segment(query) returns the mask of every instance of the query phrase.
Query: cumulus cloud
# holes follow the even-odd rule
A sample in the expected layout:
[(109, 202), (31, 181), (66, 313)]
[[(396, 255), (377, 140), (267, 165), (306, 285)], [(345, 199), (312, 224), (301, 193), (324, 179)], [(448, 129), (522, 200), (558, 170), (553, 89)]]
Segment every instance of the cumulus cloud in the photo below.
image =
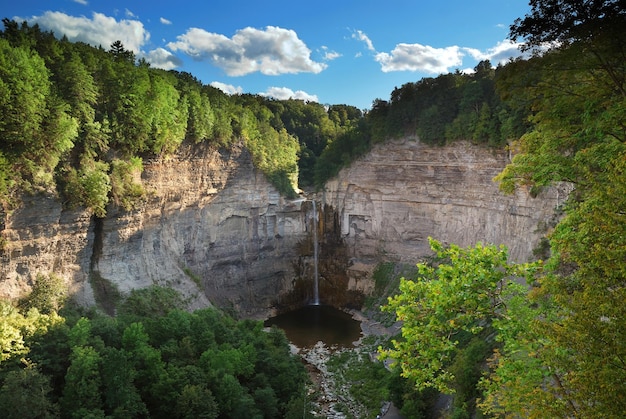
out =
[(493, 47), (483, 52), (477, 49), (468, 48), (464, 48), (465, 51), (476, 60), (490, 60), (493, 65), (502, 64), (506, 63), (512, 58), (520, 57), (523, 54), (520, 50), (521, 44), (513, 42), (509, 40), (505, 40), (499, 42)]
[(368, 36), (363, 32), (360, 30), (355, 30), (352, 35), (352, 38), (361, 41), (365, 43), (368, 50), (373, 51), (375, 51), (375, 49), (372, 42)]
[(310, 94), (301, 90), (294, 91), (286, 87), (271, 87), (266, 90), (268, 91), (258, 94), (262, 96), (272, 97), (279, 100), (295, 99), (302, 100), (309, 102), (319, 102), (318, 97)]
[(58, 35), (65, 35), (71, 41), (81, 41), (97, 47), (101, 46), (107, 49), (115, 40), (120, 40), (126, 49), (138, 53), (143, 45), (149, 40), (150, 35), (140, 21), (123, 19), (119, 21), (100, 13), (93, 13), (92, 18), (70, 16), (61, 12), (46, 11), (43, 15), (29, 18), (15, 18), (15, 20), (24, 20), (32, 24), (38, 23), (43, 29), (52, 31)]
[(383, 72), (401, 71), (418, 71), (435, 74), (448, 72), (452, 68), (462, 64), (463, 51), (457, 46), (452, 46), (444, 48), (435, 48), (427, 45), (399, 43), (390, 53), (380, 52), (375, 55), (375, 60), (381, 64), (381, 68)]
[(169, 43), (167, 47), (174, 51), (181, 51), (199, 61), (207, 61), (222, 69), (230, 76), (241, 76), (252, 73), (257, 72), (267, 75), (291, 74), (305, 72), (318, 73), (326, 69), (326, 64), (313, 61), (310, 57), (311, 51), (293, 30), (284, 29), (279, 27), (269, 26), (262, 30), (249, 27), (237, 31), (233, 37), (229, 38), (221, 34), (212, 33), (199, 28), (191, 28), (184, 34), (177, 37), (177, 41)]
[(171, 21), (163, 17), (159, 17), (161, 18), (159, 19), (162, 24), (167, 25), (171, 25), (172, 23)]
[(241, 94), (243, 91), (242, 87), (238, 86), (234, 86), (229, 84), (227, 84), (220, 82), (215, 81), (210, 83), (210, 85), (214, 87), (219, 89), (225, 93), (231, 95), (237, 94)]
[(162, 48), (157, 48), (145, 54), (141, 54), (151, 66), (162, 69), (167, 70), (171, 70), (178, 67), (182, 65), (182, 60), (174, 55), (170, 52)]
[(335, 51), (329, 50), (327, 46), (323, 46), (321, 47), (323, 58), (325, 61), (329, 61), (333, 60), (342, 56), (341, 54)]

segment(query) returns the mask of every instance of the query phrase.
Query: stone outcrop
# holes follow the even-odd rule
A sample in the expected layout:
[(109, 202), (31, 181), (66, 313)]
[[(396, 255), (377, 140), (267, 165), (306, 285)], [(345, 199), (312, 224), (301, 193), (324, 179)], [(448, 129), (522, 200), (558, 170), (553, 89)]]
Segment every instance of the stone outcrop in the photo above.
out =
[(66, 279), (71, 293), (82, 301), (93, 302), (93, 295), (90, 287), (85, 287), (88, 278), (94, 238), (91, 214), (83, 210), (64, 210), (59, 200), (46, 194), (24, 195), (18, 208), (2, 215), (2, 222), (0, 260), (0, 298), (17, 298), (27, 293), (38, 275), (48, 275), (52, 273)]
[(509, 196), (502, 194), (493, 179), (511, 159), (505, 150), (494, 150), (466, 143), (455, 143), (444, 147), (426, 145), (411, 137), (374, 146), (372, 151), (327, 183), (322, 201), (338, 213), (343, 240), (348, 250), (350, 288), (367, 292), (372, 288), (371, 271), (380, 260), (417, 263), (430, 253), (428, 236), (444, 242), (467, 246), (480, 242), (507, 245), (511, 260), (519, 262), (527, 261), (554, 220), (555, 210), (568, 194), (566, 188), (550, 188), (533, 197), (526, 191), (520, 190)]
[(265, 317), (275, 309), (300, 304), (311, 297), (313, 252), (312, 228), (318, 228), (321, 301), (343, 306), (356, 306), (372, 288), (371, 271), (380, 260), (415, 263), (429, 253), (427, 236), (465, 246), (479, 241), (508, 245), (513, 260), (527, 260), (554, 216), (554, 208), (564, 199), (565, 193), (552, 188), (534, 199), (522, 190), (511, 197), (501, 194), (492, 179), (508, 163), (508, 154), (462, 143), (444, 147), (426, 146), (410, 138), (379, 145), (328, 183), (324, 192), (316, 196), (320, 221), (312, 220), (312, 200), (286, 200), (253, 166), (249, 153), (240, 146), (227, 151), (199, 145), (183, 147), (177, 155), (166, 159), (144, 160), (144, 171), (140, 180), (147, 193), (145, 202), (131, 212), (111, 206), (106, 217), (98, 220), (83, 209), (66, 209), (55, 195), (24, 196), (20, 207), (2, 216), (0, 262), (0, 296), (16, 298), (27, 293), (38, 274), (63, 276), (76, 299), (84, 305), (104, 305), (109, 290), (124, 293), (154, 284), (172, 286), (188, 298), (190, 309), (214, 304), (247, 317)]
[(147, 193), (147, 201), (136, 210), (127, 212), (111, 206), (105, 219), (94, 219), (84, 211), (64, 210), (59, 200), (52, 196), (26, 197), (20, 209), (6, 216), (2, 235), (6, 243), (2, 255), (0, 291), (3, 297), (16, 297), (27, 291), (37, 273), (62, 275), (71, 285), (73, 294), (84, 304), (94, 304), (102, 283), (122, 293), (156, 284), (170, 286), (178, 290), (188, 299), (191, 308), (215, 304), (249, 317), (264, 317), (277, 298), (293, 288), (294, 274), (294, 261), (298, 259), (298, 243), (309, 237), (301, 200), (287, 201), (253, 166), (249, 153), (239, 146), (227, 151), (198, 146), (184, 148), (177, 156), (164, 160), (145, 160), (141, 182)]

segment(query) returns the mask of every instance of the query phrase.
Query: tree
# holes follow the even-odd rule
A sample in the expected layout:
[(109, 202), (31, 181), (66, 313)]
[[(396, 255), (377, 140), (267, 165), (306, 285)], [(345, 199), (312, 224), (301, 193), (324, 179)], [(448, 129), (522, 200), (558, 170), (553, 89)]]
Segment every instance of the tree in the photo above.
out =
[(53, 312), (58, 312), (63, 306), (67, 298), (67, 287), (62, 277), (52, 274), (46, 276), (42, 274), (38, 274), (35, 279), (31, 292), (28, 297), (22, 300), (20, 305), (26, 310), (33, 308), (37, 308), (42, 314), (50, 314)]
[(15, 361), (27, 356), (30, 350), (28, 344), (28, 340), (36, 335), (44, 334), (50, 328), (63, 322), (63, 319), (54, 312), (47, 314), (42, 314), (35, 308), (31, 308), (25, 313), (23, 313), (7, 301), (0, 300), (0, 365), (5, 362), (11, 360)]
[(80, 419), (86, 417), (104, 417), (103, 404), (100, 389), (101, 384), (100, 367), (102, 359), (99, 353), (92, 346), (75, 346), (72, 350), (70, 366), (65, 377), (65, 384), (61, 403), (64, 414), (72, 418)]
[(592, 0), (588, 1), (566, 0), (530, 0), (531, 12), (523, 18), (517, 18), (511, 27), (510, 38), (514, 41), (523, 37), (526, 43), (526, 48), (541, 47), (546, 44), (567, 45), (574, 41), (587, 39), (596, 35), (617, 22), (622, 21), (626, 16), (626, 11), (623, 0)]
[(182, 390), (176, 404), (178, 417), (185, 419), (210, 419), (218, 417), (219, 409), (214, 397), (210, 390), (208, 388), (198, 385), (186, 385)]
[(39, 372), (35, 365), (30, 364), (25, 368), (12, 371), (8, 373), (0, 389), (0, 408), (3, 418), (10, 419), (50, 419), (58, 417), (59, 410), (57, 405), (50, 400), (49, 395), (52, 389), (49, 378)]
[(419, 391), (431, 387), (445, 393), (452, 393), (454, 377), (449, 368), (450, 364), (458, 350), (461, 334), (477, 334), (490, 327), (493, 320), (506, 314), (505, 290), (512, 285), (516, 278), (531, 274), (536, 267), (532, 265), (516, 265), (507, 263), (508, 254), (504, 247), (478, 244), (472, 248), (463, 249), (455, 245), (445, 246), (430, 237), (430, 245), (436, 256), (436, 264), (418, 263), (418, 277), (414, 280), (401, 279), (400, 294), (390, 298), (385, 310), (395, 312), (398, 320), (402, 321), (402, 339), (393, 341), (393, 349), (381, 351), (384, 357), (393, 359), (401, 367), (403, 376), (413, 382)]
[[(622, 1), (551, 2), (533, 2), (533, 14), (516, 22), (511, 34), (527, 36), (532, 47), (544, 42), (558, 41), (551, 51), (512, 68), (524, 66), (527, 71), (508, 74), (503, 80), (509, 87), (525, 85), (523, 89), (508, 89), (528, 103), (532, 111), (532, 129), (514, 145), (517, 154), (510, 165), (496, 178), (505, 192), (527, 186), (536, 189), (559, 182), (568, 182), (575, 187), (564, 207), (565, 214), (550, 236), (552, 255), (548, 265), (550, 274), (537, 279), (536, 286), (523, 304), (517, 304), (511, 318), (519, 320), (500, 323), (499, 327), (504, 330), (502, 351), (494, 358), (495, 370), (486, 382), (485, 410), (497, 413), (514, 412), (526, 416), (617, 418), (623, 415), (626, 407), (620, 395), (626, 393), (626, 332), (624, 300), (625, 259), (623, 238), (626, 231), (626, 220), (623, 216), (626, 148), (626, 69), (623, 58), (626, 51), (626, 35), (623, 30), (626, 14)], [(523, 309), (530, 304), (534, 311)], [(548, 26), (554, 23), (554, 31)]]
[(11, 46), (7, 40), (0, 38), (0, 115), (0, 134), (3, 139), (2, 147), (6, 152), (21, 153), (28, 146), (28, 142), (37, 137), (45, 118), (46, 100), (50, 90), (49, 73), (43, 60), (33, 51), (27, 48)]
[(101, 377), (102, 377), (103, 391), (102, 389), (105, 411), (112, 413), (112, 417), (148, 417), (148, 411), (139, 394), (133, 382), (136, 372), (129, 358), (129, 353), (114, 347), (110, 347), (105, 350), (103, 358), (103, 363), (106, 367), (102, 368)]
[(113, 56), (116, 61), (125, 61), (134, 64), (135, 58), (135, 54), (131, 51), (126, 49), (123, 44), (120, 40), (116, 40), (111, 44), (109, 53)]

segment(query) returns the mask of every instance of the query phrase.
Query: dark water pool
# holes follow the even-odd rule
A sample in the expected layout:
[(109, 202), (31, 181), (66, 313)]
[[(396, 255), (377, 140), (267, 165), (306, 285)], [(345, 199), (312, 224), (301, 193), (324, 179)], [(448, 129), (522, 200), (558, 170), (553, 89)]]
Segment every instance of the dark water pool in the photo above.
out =
[(313, 347), (320, 340), (330, 346), (351, 347), (354, 341), (358, 340), (361, 336), (360, 322), (356, 321), (348, 314), (331, 306), (323, 305), (308, 305), (293, 311), (281, 314), (265, 321), (265, 327), (275, 325), (284, 330), (289, 340), (298, 347), (307, 348)]

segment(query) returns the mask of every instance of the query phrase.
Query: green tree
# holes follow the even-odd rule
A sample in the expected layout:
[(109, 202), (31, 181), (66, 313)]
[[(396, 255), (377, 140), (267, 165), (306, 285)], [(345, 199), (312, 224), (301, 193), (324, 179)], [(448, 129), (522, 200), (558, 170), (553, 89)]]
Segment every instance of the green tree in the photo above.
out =
[(110, 177), (111, 185), (111, 194), (114, 203), (125, 210), (132, 210), (140, 203), (145, 196), (145, 191), (142, 185), (137, 180), (143, 170), (143, 166), (142, 159), (138, 157), (132, 157), (124, 160), (120, 159), (114, 159), (111, 163), (112, 168)]
[(65, 383), (61, 404), (64, 414), (72, 418), (99, 417), (104, 418), (103, 404), (100, 390), (101, 384), (100, 368), (102, 360), (100, 355), (92, 346), (76, 346), (72, 348), (72, 353), (70, 358), (71, 362), (65, 377)]
[(148, 411), (139, 394), (134, 384), (134, 379), (137, 374), (127, 352), (114, 347), (110, 347), (105, 350), (103, 358), (103, 366), (101, 374), (103, 388), (102, 392), (103, 396), (105, 411), (113, 417), (121, 418), (130, 417), (148, 417)]
[(60, 323), (64, 320), (54, 312), (47, 314), (42, 314), (35, 308), (31, 308), (24, 314), (9, 302), (4, 300), (0, 300), (0, 365), (9, 360), (18, 360), (22, 357), (26, 357), (30, 350), (28, 344), (28, 340), (36, 335), (43, 334), (50, 328)]
[(183, 389), (177, 401), (177, 409), (178, 417), (185, 419), (208, 419), (217, 418), (219, 413), (218, 406), (212, 393), (208, 388), (198, 385), (186, 385)]
[[(535, 188), (566, 181), (575, 187), (565, 206), (565, 215), (550, 236), (552, 255), (549, 265), (551, 274), (537, 280), (536, 287), (523, 303), (517, 304), (509, 322), (502, 322), (498, 327), (504, 330), (502, 350), (495, 359), (495, 370), (486, 382), (485, 410), (501, 414), (513, 411), (529, 417), (568, 417), (619, 418), (626, 408), (620, 394), (625, 393), (626, 371), (626, 334), (623, 284), (626, 277), (623, 236), (626, 224), (622, 214), (624, 187), (625, 131), (626, 69), (623, 58), (626, 51), (626, 36), (623, 31), (626, 17), (622, 3), (617, 1), (557, 2), (533, 1), (531, 14), (517, 21), (511, 29), (513, 37), (526, 37), (533, 48), (544, 42), (557, 41), (549, 52), (512, 68), (524, 67), (526, 72), (508, 73), (503, 81), (517, 97), (522, 98), (533, 111), (532, 130), (515, 144), (516, 155), (511, 163), (497, 178), (503, 191), (511, 191), (520, 186)], [(533, 311), (523, 308), (531, 304)]]
[(502, 247), (477, 245), (472, 248), (463, 249), (455, 245), (445, 246), (433, 239), (429, 239), (431, 247), (437, 258), (437, 264), (421, 263), (417, 265), (419, 276), (414, 280), (401, 279), (400, 294), (390, 298), (385, 310), (394, 311), (398, 320), (402, 321), (402, 339), (393, 341), (394, 349), (380, 350), (384, 357), (391, 358), (401, 367), (403, 376), (413, 382), (419, 391), (431, 387), (445, 393), (452, 393), (454, 377), (449, 367), (457, 351), (461, 334), (477, 334), (489, 327), (494, 319), (504, 315), (506, 304), (504, 291), (518, 277), (527, 275), (533, 271), (534, 266), (509, 264), (507, 250)]
[(150, 148), (156, 154), (171, 154), (179, 147), (185, 135), (187, 129), (188, 117), (188, 110), (187, 103), (181, 100), (180, 94), (175, 86), (176, 82), (175, 78), (167, 73), (154, 70), (150, 72), (150, 95), (148, 101), (152, 116), (152, 125), (151, 134), (153, 143)]
[(83, 206), (88, 208), (98, 217), (104, 217), (106, 214), (106, 208), (109, 201), (109, 193), (111, 190), (111, 181), (108, 171), (110, 166), (106, 163), (102, 161), (96, 161), (86, 156), (81, 162), (81, 166), (79, 170), (69, 167), (64, 174), (64, 193), (70, 207)]
[(133, 52), (125, 48), (123, 44), (120, 40), (117, 40), (111, 44), (110, 47), (109, 53), (113, 56), (116, 61), (121, 61), (129, 63), (134, 64), (135, 60), (135, 56)]
[(45, 62), (33, 51), (27, 48), (11, 46), (7, 40), (0, 38), (0, 112), (3, 116), (0, 120), (0, 133), (3, 139), (3, 147), (5, 151), (15, 153), (23, 152), (29, 141), (37, 137), (45, 118), (47, 106), (46, 100), (50, 92), (49, 72), (45, 66)]
[(42, 274), (38, 274), (35, 279), (31, 292), (28, 296), (20, 301), (20, 306), (25, 310), (32, 308), (37, 308), (42, 314), (50, 314), (54, 312), (58, 312), (63, 306), (67, 298), (67, 287), (63, 278), (54, 274), (46, 276)]
[(530, 0), (531, 12), (522, 18), (517, 18), (511, 27), (510, 38), (514, 41), (522, 37), (528, 48), (543, 47), (547, 44), (554, 44), (566, 46), (573, 42), (588, 39), (609, 28), (616, 29), (615, 24), (619, 28), (626, 14), (622, 0), (594, 0), (590, 1), (562, 0)]
[(25, 368), (8, 372), (0, 389), (0, 408), (3, 418), (10, 419), (45, 419), (58, 417), (59, 411), (58, 405), (52, 402), (50, 398), (50, 393), (52, 389), (49, 378), (39, 372), (35, 365), (30, 364)]

